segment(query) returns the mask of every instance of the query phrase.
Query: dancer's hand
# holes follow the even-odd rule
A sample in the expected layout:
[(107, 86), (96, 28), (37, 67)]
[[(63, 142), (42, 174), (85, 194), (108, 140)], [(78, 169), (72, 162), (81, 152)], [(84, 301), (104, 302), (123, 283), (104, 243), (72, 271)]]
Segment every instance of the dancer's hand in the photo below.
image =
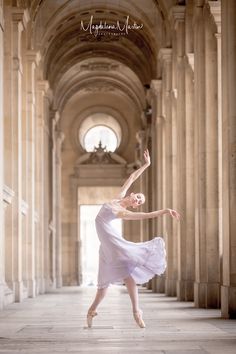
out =
[(149, 152), (147, 148), (144, 152), (144, 157), (145, 163), (148, 167), (151, 163)]
[(167, 209), (168, 213), (174, 218), (176, 218), (179, 222), (180, 218), (180, 214), (176, 211), (172, 209)]

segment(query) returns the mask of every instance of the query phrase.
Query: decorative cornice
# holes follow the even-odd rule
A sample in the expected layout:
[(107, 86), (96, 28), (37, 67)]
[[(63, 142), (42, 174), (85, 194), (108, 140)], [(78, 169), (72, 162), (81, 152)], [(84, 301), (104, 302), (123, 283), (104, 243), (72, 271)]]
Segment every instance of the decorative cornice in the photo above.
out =
[(221, 33), (221, 1), (212, 1), (208, 0), (209, 9), (215, 23), (217, 28), (217, 32), (220, 33)]
[(0, 5), (0, 30), (4, 31), (4, 20), (3, 13), (3, 9)]
[(172, 48), (161, 48), (159, 51), (158, 55), (158, 59), (162, 62), (162, 61), (165, 62), (171, 62), (172, 58)]
[(171, 23), (174, 28), (175, 29), (176, 29), (179, 23), (183, 23), (185, 19), (185, 6), (177, 5), (171, 8), (169, 12), (169, 19)]
[(37, 89), (38, 91), (42, 91), (45, 94), (49, 89), (50, 88), (49, 83), (47, 80), (39, 80), (41, 81), (37, 81)]
[(11, 188), (6, 185), (4, 185), (3, 188), (3, 199), (5, 206), (12, 204), (12, 200), (15, 195), (15, 193)]
[(12, 9), (12, 18), (13, 22), (21, 22), (22, 24), (23, 29), (25, 29), (30, 19), (29, 13), (28, 9), (22, 9), (14, 7)]
[(26, 53), (27, 60), (32, 63), (35, 63), (36, 66), (38, 66), (41, 59), (41, 55), (39, 51), (30, 50), (29, 49)]

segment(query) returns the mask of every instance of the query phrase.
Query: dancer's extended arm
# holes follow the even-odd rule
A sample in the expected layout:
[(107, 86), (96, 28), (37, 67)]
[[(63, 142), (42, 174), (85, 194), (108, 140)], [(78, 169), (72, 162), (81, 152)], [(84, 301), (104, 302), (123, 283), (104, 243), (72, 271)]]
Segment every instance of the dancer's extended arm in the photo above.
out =
[(144, 219), (155, 218), (161, 216), (165, 214), (169, 214), (170, 215), (178, 220), (180, 219), (180, 216), (178, 212), (172, 209), (164, 209), (162, 210), (155, 211), (149, 212), (132, 212), (128, 210), (121, 210), (117, 212), (116, 216), (125, 220), (140, 220)]
[(150, 164), (150, 160), (149, 151), (145, 149), (144, 154), (145, 164), (142, 166), (137, 170), (132, 173), (121, 188), (120, 192), (118, 196), (120, 198), (124, 198), (127, 192), (130, 187), (134, 182), (134, 181), (138, 179), (138, 178)]

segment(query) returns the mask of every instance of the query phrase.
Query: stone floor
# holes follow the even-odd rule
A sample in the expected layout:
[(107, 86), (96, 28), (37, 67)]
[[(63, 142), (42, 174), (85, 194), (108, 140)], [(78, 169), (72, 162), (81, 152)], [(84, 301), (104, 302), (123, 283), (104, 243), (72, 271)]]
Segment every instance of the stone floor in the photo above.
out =
[(144, 288), (140, 288), (140, 301), (146, 323), (146, 329), (138, 328), (132, 318), (128, 295), (123, 287), (110, 287), (107, 297), (99, 308), (99, 314), (96, 318), (94, 328), (90, 329), (85, 327), (86, 310), (95, 292), (95, 288), (66, 287), (32, 299), (27, 299), (22, 303), (9, 305), (4, 311), (0, 312), (0, 353), (14, 353), (28, 354), (45, 353), (49, 354), (62, 353), (125, 353), (129, 354), (136, 353), (196, 354), (205, 353), (223, 354), (236, 353), (236, 321), (221, 319), (219, 310), (211, 310), (195, 309), (192, 303), (179, 302), (174, 298), (167, 297), (161, 294), (154, 294)]

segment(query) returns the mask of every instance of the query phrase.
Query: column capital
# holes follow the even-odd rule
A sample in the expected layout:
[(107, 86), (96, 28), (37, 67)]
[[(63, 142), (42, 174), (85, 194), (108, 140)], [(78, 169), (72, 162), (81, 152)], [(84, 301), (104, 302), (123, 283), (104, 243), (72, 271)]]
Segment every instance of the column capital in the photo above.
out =
[(185, 17), (185, 11), (186, 7), (185, 6), (177, 5), (171, 8), (169, 12), (169, 19), (174, 29), (176, 30), (179, 23), (184, 23)]
[(30, 18), (28, 9), (22, 9), (14, 7), (13, 6), (12, 13), (12, 18), (13, 22), (18, 23), (20, 22), (22, 25), (22, 30), (26, 28), (28, 21), (29, 23)]
[(4, 23), (3, 10), (2, 6), (4, 5), (0, 6), (0, 30), (4, 31)]
[(161, 92), (162, 88), (162, 80), (151, 80), (151, 85), (150, 85), (152, 92), (156, 95)]
[(221, 33), (221, 1), (212, 1), (208, 0), (208, 3), (209, 9), (215, 24), (216, 24), (217, 29), (217, 33)]
[(41, 59), (41, 55), (39, 51), (29, 50), (28, 49), (26, 53), (26, 57), (28, 61), (28, 62), (33, 63), (35, 63), (36, 66), (38, 66)]
[(158, 59), (162, 62), (171, 62), (172, 58), (172, 48), (161, 48), (159, 51), (158, 55)]
[(37, 81), (37, 91), (40, 91), (45, 94), (48, 92), (49, 88), (50, 88), (49, 83), (47, 80), (41, 80)]
[(59, 145), (61, 145), (63, 142), (65, 138), (65, 134), (60, 130), (57, 130), (56, 133), (56, 138)]
[(50, 117), (52, 120), (54, 127), (55, 129), (58, 122), (60, 119), (60, 115), (59, 111), (55, 109), (51, 109), (50, 112)]

